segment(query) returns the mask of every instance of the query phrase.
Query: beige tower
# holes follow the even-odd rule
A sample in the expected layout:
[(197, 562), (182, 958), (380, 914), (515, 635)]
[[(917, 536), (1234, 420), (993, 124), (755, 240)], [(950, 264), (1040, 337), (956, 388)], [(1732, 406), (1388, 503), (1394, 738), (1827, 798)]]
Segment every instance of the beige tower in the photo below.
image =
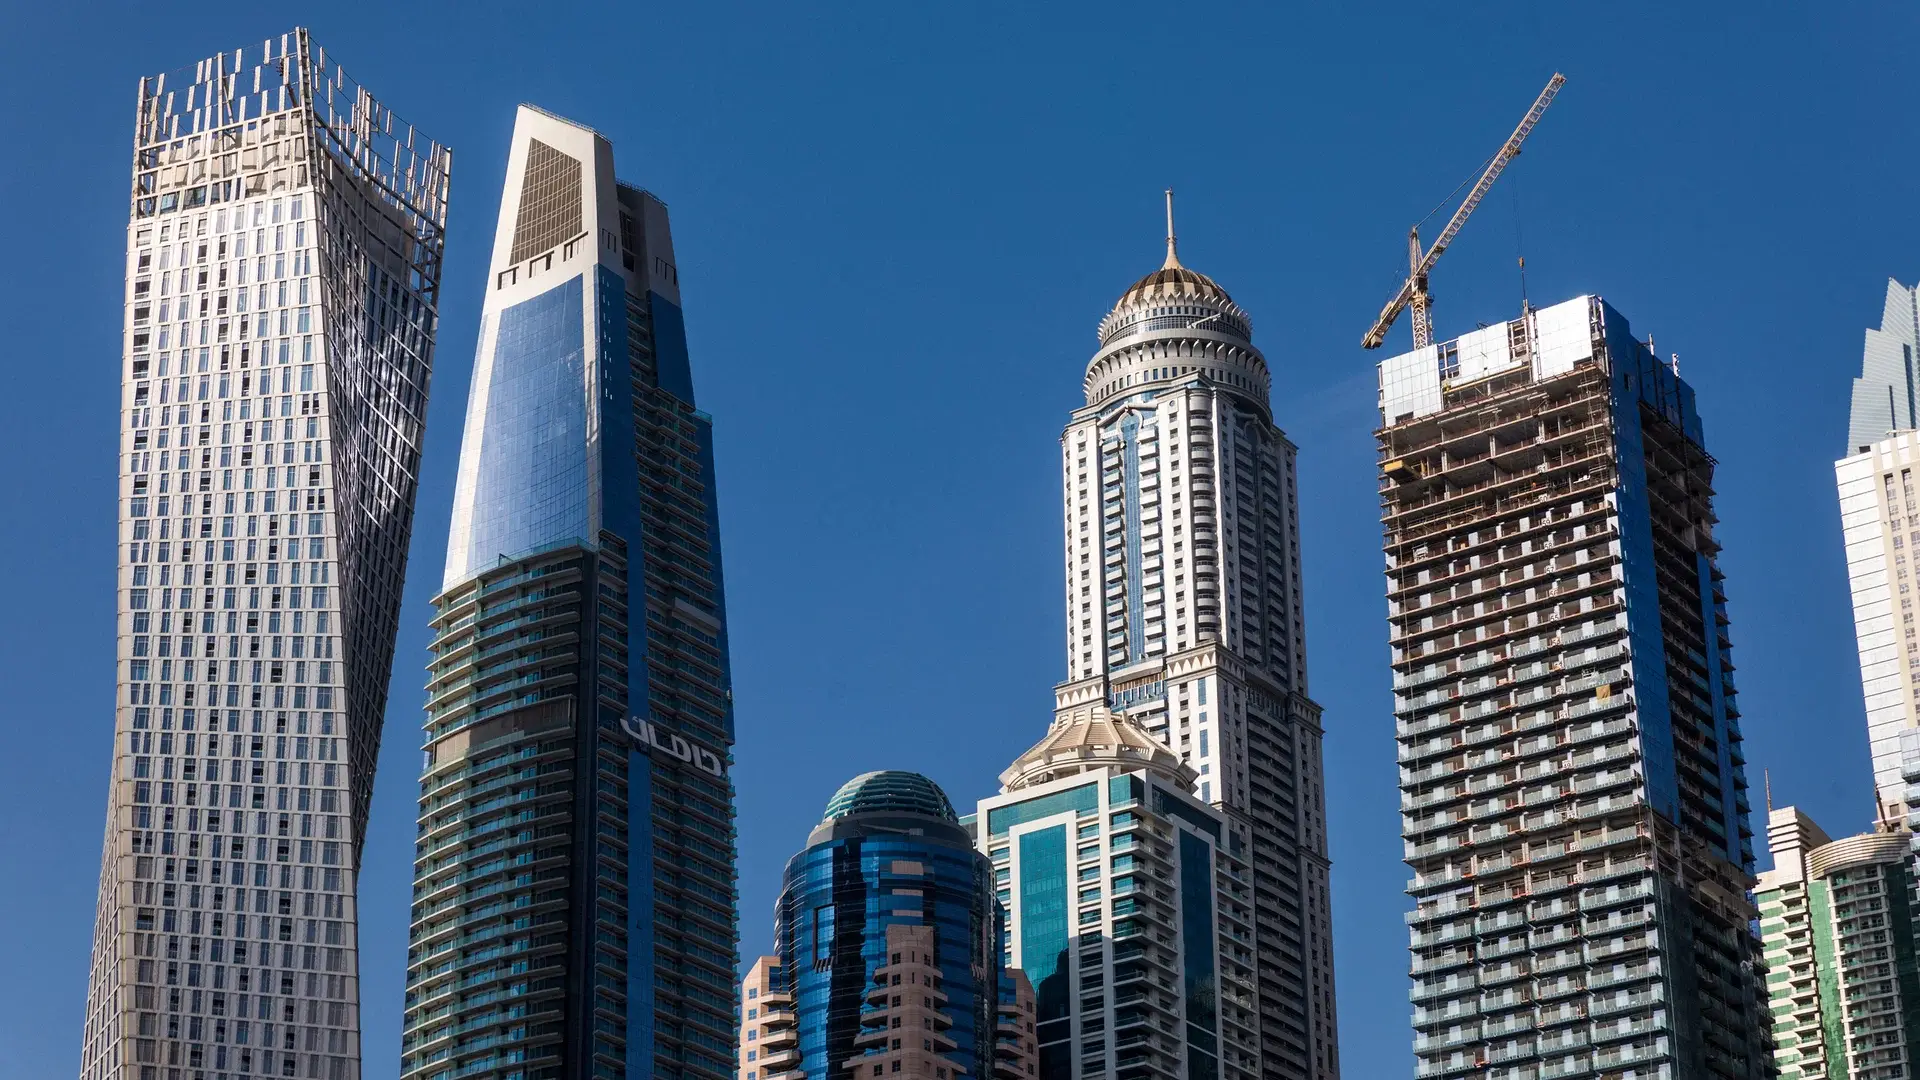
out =
[(1056, 689), (1059, 715), (1103, 703), (1165, 742), (1196, 774), (1195, 793), (1225, 814), (1235, 842), (1247, 848), (1253, 868), (1261, 1075), (1326, 1078), (1339, 1076), (1319, 708), (1308, 695), (1294, 446), (1271, 420), (1269, 365), (1251, 340), (1250, 317), (1215, 281), (1182, 265), (1176, 250), (1169, 192), (1167, 251), (1162, 267), (1129, 287), (1099, 326), (1100, 345), (1085, 374), (1086, 405), (1074, 412), (1062, 437), (1069, 679)]

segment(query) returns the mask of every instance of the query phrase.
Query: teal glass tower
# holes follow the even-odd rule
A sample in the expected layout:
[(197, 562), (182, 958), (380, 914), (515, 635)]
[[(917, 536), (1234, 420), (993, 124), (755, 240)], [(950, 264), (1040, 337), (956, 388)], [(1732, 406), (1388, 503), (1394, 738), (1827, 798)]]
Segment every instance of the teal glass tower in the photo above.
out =
[(989, 859), (1008, 921), (1004, 957), (1033, 983), (1037, 1080), (1252, 1080), (1267, 1076), (1297, 1076), (1261, 1054), (1255, 893), (1249, 846), (1232, 830), (1225, 812), (1195, 796), (1196, 772), (1132, 718), (1096, 702), (1059, 716), (1042, 740), (1001, 773), (1001, 792), (981, 801), (974, 825), (976, 843)]
[(732, 992), (736, 962), (735, 849), (729, 763), (733, 729), (710, 419), (695, 408), (666, 206), (650, 194), (614, 180), (611, 144), (589, 129), (523, 105), (516, 118), (467, 414), (442, 593), (435, 599), (401, 1075), (409, 1080), (570, 1080), (574, 1078), (718, 1080), (732, 1076)]

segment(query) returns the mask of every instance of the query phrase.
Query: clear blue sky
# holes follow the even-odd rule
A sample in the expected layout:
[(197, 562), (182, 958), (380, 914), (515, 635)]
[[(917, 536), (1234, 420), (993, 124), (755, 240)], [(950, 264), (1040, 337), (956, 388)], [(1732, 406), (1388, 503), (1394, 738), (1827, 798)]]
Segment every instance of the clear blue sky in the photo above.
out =
[(112, 720), (113, 528), (122, 251), (136, 79), (306, 22), (352, 74), (456, 153), (447, 274), (413, 557), (361, 895), (366, 1077), (396, 1075), (427, 603), (440, 568), (482, 284), (514, 104), (529, 100), (609, 134), (623, 174), (672, 206), (700, 404), (715, 416), (738, 713), (743, 951), (766, 947), (780, 868), (841, 780), (873, 767), (923, 770), (966, 805), (1044, 730), (1062, 670), (1057, 441), (1108, 305), (1161, 258), (1160, 189), (1178, 190), (1183, 256), (1247, 307), (1275, 374), (1275, 416), (1299, 447), (1312, 693), (1325, 707), (1342, 1041), (1348, 1077), (1408, 1076), (1411, 1066), (1400, 848), (1372, 443), (1374, 371), (1356, 341), (1396, 282), (1406, 228), (1491, 153), (1553, 69), (1570, 81), (1531, 143), (1435, 273), (1438, 331), (1448, 337), (1517, 312), (1516, 206), (1536, 303), (1603, 293), (1695, 384), (1713, 453), (1751, 774), (1837, 831), (1866, 826), (1872, 797), (1830, 462), (1844, 449), (1848, 384), (1889, 277), (1920, 278), (1912, 117), (1920, 11), (1911, 4), (1775, 5), (1736, 20), (1725, 5), (1355, 5), (1351, 11), (1142, 5), (329, 4), (278, 12), (9, 2), (0, 8), (0, 310), (7, 381), (0, 393), (0, 723), (0, 1077), (62, 1077), (77, 1069)]

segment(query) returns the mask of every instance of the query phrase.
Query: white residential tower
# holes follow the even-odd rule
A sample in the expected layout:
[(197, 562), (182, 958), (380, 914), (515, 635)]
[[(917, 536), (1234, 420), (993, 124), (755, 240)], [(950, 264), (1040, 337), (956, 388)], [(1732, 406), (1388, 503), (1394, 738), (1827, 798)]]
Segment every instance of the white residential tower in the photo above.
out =
[(389, 681), (427, 398), (451, 154), (398, 119), (298, 30), (140, 83), (128, 234), (118, 508), (117, 685), (112, 769), (81, 1071), (84, 1080), (214, 1080), (265, 1075), (354, 1080), (360, 1075), (356, 881)]
[(1881, 328), (1866, 330), (1861, 377), (1854, 379), (1847, 455), (1835, 464), (1880, 821), (1893, 825), (1905, 822), (1906, 808), (1901, 733), (1920, 730), (1920, 644), (1915, 621), (1913, 588), (1916, 569), (1908, 560), (1920, 552), (1920, 500), (1915, 499), (1913, 474), (1920, 445), (1916, 419), (1915, 351), (1920, 348), (1920, 295), (1913, 289), (1889, 280)]
[(1293, 445), (1272, 421), (1268, 363), (1251, 341), (1250, 317), (1215, 281), (1182, 265), (1175, 250), (1169, 193), (1167, 252), (1163, 266), (1128, 288), (1099, 326), (1100, 345), (1085, 375), (1086, 406), (1074, 412), (1062, 437), (1069, 677), (1056, 689), (1058, 723), (1091, 705), (1107, 706), (1162, 741), (1195, 773), (1195, 794), (1226, 815), (1229, 850), (1244, 850), (1252, 870), (1258, 1018), (1257, 1073), (1264, 1076), (1330, 1078), (1338, 1071), (1319, 708), (1308, 695)]

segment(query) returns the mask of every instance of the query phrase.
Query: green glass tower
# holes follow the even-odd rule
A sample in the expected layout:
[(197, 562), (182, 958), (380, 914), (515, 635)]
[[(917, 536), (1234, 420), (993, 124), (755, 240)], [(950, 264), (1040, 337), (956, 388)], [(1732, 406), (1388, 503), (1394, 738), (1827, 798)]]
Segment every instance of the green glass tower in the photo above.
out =
[(1907, 833), (1879, 831), (1831, 841), (1815, 822), (1792, 806), (1771, 811), (1768, 830), (1775, 868), (1761, 875), (1757, 894), (1768, 975), (1776, 1063), (1782, 1080), (1901, 1080), (1914, 1076), (1920, 1063), (1920, 967), (1915, 950), (1913, 912), (1914, 875)]

